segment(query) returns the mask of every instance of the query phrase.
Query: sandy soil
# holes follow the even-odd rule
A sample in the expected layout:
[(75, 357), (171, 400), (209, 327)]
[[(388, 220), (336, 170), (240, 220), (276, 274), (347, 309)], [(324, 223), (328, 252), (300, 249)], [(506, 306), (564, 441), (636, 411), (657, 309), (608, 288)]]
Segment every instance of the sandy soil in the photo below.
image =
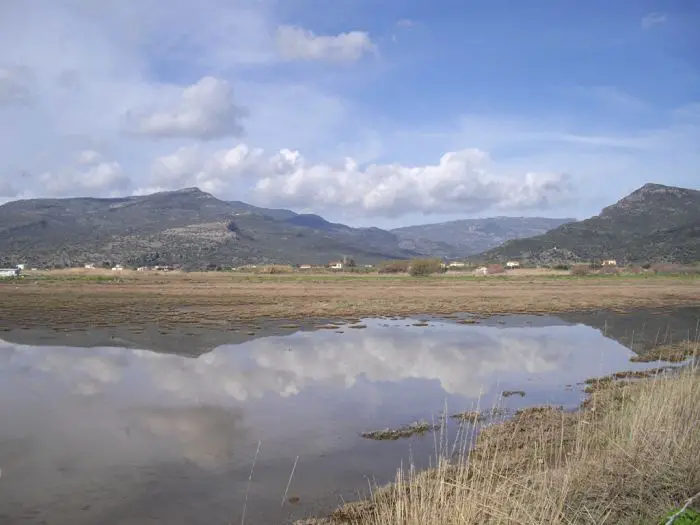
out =
[(599, 309), (622, 310), (645, 307), (691, 306), (700, 304), (700, 279), (653, 277), (597, 277), (573, 278), (545, 276), (527, 276), (504, 278), (462, 278), (450, 276), (426, 278), (363, 276), (249, 276), (226, 273), (176, 273), (159, 274), (143, 272), (53, 273), (29, 275), (21, 281), (0, 281), (0, 328), (65, 327), (104, 327), (122, 324), (172, 326), (184, 324), (211, 327), (226, 327), (252, 320), (321, 318), (328, 319), (351, 319), (359, 317), (467, 312), (482, 314), (507, 313), (551, 313)]

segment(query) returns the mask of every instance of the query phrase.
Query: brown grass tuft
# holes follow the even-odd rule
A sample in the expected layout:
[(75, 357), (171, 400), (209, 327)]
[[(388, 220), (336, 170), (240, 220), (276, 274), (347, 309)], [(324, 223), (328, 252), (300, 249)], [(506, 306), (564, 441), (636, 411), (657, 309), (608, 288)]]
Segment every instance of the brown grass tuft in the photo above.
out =
[(590, 274), (590, 269), (588, 265), (581, 264), (577, 264), (572, 267), (570, 271), (571, 275), (576, 276), (584, 276)]
[(642, 362), (663, 361), (675, 363), (684, 361), (691, 357), (700, 355), (700, 342), (687, 340), (679, 343), (659, 346), (644, 354), (633, 356), (630, 360), (634, 362)]

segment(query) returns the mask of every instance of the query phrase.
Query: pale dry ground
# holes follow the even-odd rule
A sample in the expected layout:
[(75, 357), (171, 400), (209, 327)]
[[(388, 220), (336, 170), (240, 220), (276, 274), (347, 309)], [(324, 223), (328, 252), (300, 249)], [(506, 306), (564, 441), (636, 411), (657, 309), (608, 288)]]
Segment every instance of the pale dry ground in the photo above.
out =
[(447, 525), (508, 524), (536, 525), (603, 524), (629, 525), (665, 523), (663, 517), (700, 491), (700, 379), (697, 368), (687, 368), (682, 373), (645, 379), (634, 383), (609, 381), (600, 384), (580, 412), (568, 413), (550, 407), (526, 409), (505, 422), (484, 428), (476, 439), (476, 448), (471, 449), (474, 431), (470, 424), (456, 445), (457, 457), (450, 444), (443, 440), (437, 468), (419, 472), (410, 467), (400, 471), (394, 484), (376, 489), (368, 500), (342, 506), (327, 519), (304, 520), (304, 524), (413, 525), (443, 524)]
[(223, 326), (259, 318), (290, 319), (314, 318), (339, 319), (378, 316), (467, 312), (479, 314), (510, 313), (546, 313), (598, 309), (626, 310), (641, 307), (668, 307), (700, 304), (700, 279), (659, 277), (619, 276), (573, 278), (565, 276), (511, 274), (507, 277), (475, 277), (451, 275), (423, 278), (396, 276), (330, 274), (249, 275), (227, 272), (191, 273), (171, 272), (167, 273), (81, 269), (49, 272), (28, 272), (21, 281), (8, 280), (0, 282), (0, 323), (3, 327), (104, 326), (151, 323)]

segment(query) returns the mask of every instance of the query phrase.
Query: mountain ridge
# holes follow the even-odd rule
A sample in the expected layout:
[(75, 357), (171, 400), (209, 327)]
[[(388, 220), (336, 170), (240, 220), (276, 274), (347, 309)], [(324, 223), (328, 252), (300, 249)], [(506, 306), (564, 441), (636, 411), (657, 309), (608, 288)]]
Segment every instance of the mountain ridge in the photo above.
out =
[(496, 216), (482, 219), (465, 219), (397, 228), (390, 230), (399, 237), (401, 247), (432, 255), (437, 255), (449, 258), (461, 258), (479, 253), (495, 247), (510, 239), (530, 237), (544, 233), (561, 225), (576, 220), (571, 218), (519, 217)]
[(393, 258), (408, 258), (418, 254), (399, 248), (395, 235), (380, 229), (357, 229), (325, 221), (323, 230), (302, 224), (294, 224), (294, 218), (302, 216), (290, 210), (261, 208), (238, 201), (223, 201), (197, 188), (184, 188), (147, 195), (110, 198), (81, 197), (57, 199), (31, 199), (12, 201), (0, 206), (0, 252), (5, 261), (18, 260), (34, 265), (65, 266), (88, 264), (117, 263), (133, 265), (175, 264), (191, 267), (218, 265), (230, 266), (249, 262), (262, 263), (308, 263), (322, 264), (345, 255), (370, 262)]
[(622, 262), (690, 262), (700, 259), (700, 191), (649, 183), (601, 210), (600, 214), (581, 221), (540, 217), (495, 217), (480, 219), (467, 219), (384, 230), (374, 227), (357, 228), (328, 221), (319, 215), (259, 207), (240, 201), (225, 201), (194, 187), (145, 195), (106, 198), (88, 197), (13, 200), (0, 206), (0, 265), (22, 262), (35, 266), (66, 266), (119, 263), (136, 266), (171, 264), (192, 268), (246, 264), (302, 263), (321, 264), (347, 255), (362, 264), (421, 256), (435, 256), (447, 259), (469, 258), (475, 261), (502, 261), (515, 258), (539, 264), (614, 258)]
[(502, 262), (508, 259), (519, 259), (540, 264), (562, 263), (614, 259), (621, 263), (645, 263), (662, 262), (689, 263), (700, 260), (700, 190), (647, 183), (611, 205), (602, 209), (598, 215), (579, 221), (562, 225), (544, 234), (525, 239), (509, 240), (501, 246), (478, 255), (473, 259)]

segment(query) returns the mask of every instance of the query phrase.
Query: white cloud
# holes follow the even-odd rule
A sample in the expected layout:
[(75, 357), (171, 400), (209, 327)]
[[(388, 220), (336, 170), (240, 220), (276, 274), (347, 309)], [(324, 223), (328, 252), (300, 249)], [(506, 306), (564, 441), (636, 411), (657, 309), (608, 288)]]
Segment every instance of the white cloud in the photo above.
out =
[(644, 16), (641, 21), (641, 27), (644, 29), (648, 29), (652, 27), (666, 22), (668, 17), (662, 13), (652, 12)]
[(13, 184), (8, 181), (0, 181), (0, 204), (17, 197), (19, 194), (18, 190), (15, 188)]
[(608, 86), (603, 85), (599, 86), (580, 87), (577, 92), (586, 97), (591, 98), (611, 107), (618, 109), (625, 109), (633, 111), (639, 111), (647, 109), (647, 105), (642, 101), (636, 97), (620, 89), (613, 86)]
[(40, 173), (38, 177), (38, 187), (36, 191), (39, 196), (88, 196), (97, 194), (117, 196), (126, 192), (132, 183), (131, 179), (124, 173), (120, 164), (115, 161), (104, 160), (102, 155), (96, 151), (86, 150), (76, 154), (74, 163), (59, 169)]
[(193, 138), (206, 140), (231, 136), (238, 136), (244, 132), (240, 121), (247, 112), (233, 102), (233, 90), (227, 81), (211, 77), (204, 77), (195, 84), (184, 89), (180, 99), (169, 107), (146, 110), (137, 110), (127, 115), (127, 124), (132, 133), (161, 138)]
[(94, 165), (102, 160), (102, 156), (100, 153), (93, 150), (82, 150), (76, 157), (76, 162), (81, 165)]
[(186, 148), (156, 160), (152, 172), (152, 185), (159, 187), (199, 186), (203, 189), (227, 196), (240, 177), (256, 181), (254, 194), (261, 205), (286, 206), (317, 211), (341, 211), (350, 216), (396, 217), (410, 212), (430, 214), (455, 212), (468, 213), (487, 210), (519, 210), (547, 207), (564, 202), (572, 196), (572, 187), (568, 175), (553, 173), (528, 173), (517, 175), (498, 175), (485, 152), (475, 149), (468, 149), (444, 154), (436, 165), (406, 166), (399, 164), (373, 164), (361, 169), (352, 158), (347, 158), (344, 164), (336, 166), (309, 162), (297, 151), (283, 150), (270, 157), (261, 150), (239, 145), (233, 148), (208, 154), (200, 149)]
[(0, 66), (0, 106), (5, 105), (27, 105), (31, 103), (33, 98), (31, 87), (31, 73), (26, 67), (4, 67)]
[(298, 152), (283, 151), (272, 159), (274, 170), (259, 181), (256, 187), (257, 195), (265, 202), (277, 205), (307, 207), (325, 210), (342, 209), (352, 214), (392, 217), (400, 216), (408, 212), (421, 212), (426, 214), (455, 212), (472, 213), (487, 210), (520, 210), (530, 208), (546, 208), (571, 197), (569, 178), (564, 174), (532, 173), (516, 176), (496, 175), (490, 168), (489, 156), (476, 148), (443, 154), (437, 164), (421, 166), (406, 166), (399, 164), (373, 164), (361, 169), (351, 158), (341, 167), (319, 164), (310, 166)]
[(349, 62), (359, 60), (363, 55), (373, 52), (376, 48), (367, 32), (353, 31), (332, 36), (324, 36), (316, 35), (312, 31), (293, 26), (280, 26), (277, 31), (277, 46), (282, 57), (289, 60), (317, 60), (335, 62)]
[(176, 189), (184, 187), (198, 187), (204, 191), (211, 192), (225, 197), (232, 194), (232, 187), (238, 177), (248, 173), (253, 176), (264, 164), (263, 151), (259, 149), (250, 149), (244, 143), (233, 148), (217, 151), (211, 154), (207, 154), (199, 147), (182, 147), (172, 154), (159, 157), (154, 161), (151, 170), (152, 175), (149, 182), (151, 187)]
[(396, 26), (402, 28), (411, 28), (415, 26), (415, 22), (409, 19), (401, 19), (396, 22)]

